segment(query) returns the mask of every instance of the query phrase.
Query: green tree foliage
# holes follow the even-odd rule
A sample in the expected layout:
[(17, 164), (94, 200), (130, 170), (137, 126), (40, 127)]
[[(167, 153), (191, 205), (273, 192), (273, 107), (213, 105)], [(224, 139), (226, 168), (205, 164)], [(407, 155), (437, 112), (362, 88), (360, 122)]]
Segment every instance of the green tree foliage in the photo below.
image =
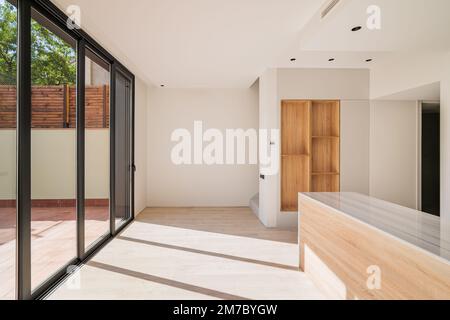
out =
[(17, 13), (15, 8), (4, 0), (0, 0), (0, 84), (13, 84), (16, 82), (15, 78), (17, 67), (16, 61), (17, 43), (17, 25), (16, 21), (17, 17)]
[(75, 50), (69, 45), (50, 31), (34, 21), (32, 21), (32, 80), (34, 85), (52, 85), (75, 84), (76, 80), (76, 65)]
[[(75, 84), (76, 80), (76, 57), (75, 50), (68, 44), (49, 30), (32, 19), (32, 28), (31, 32), (32, 42), (32, 79), (33, 85), (50, 85)], [(17, 9), (5, 0), (0, 0), (0, 84), (16, 84), (17, 57)]]

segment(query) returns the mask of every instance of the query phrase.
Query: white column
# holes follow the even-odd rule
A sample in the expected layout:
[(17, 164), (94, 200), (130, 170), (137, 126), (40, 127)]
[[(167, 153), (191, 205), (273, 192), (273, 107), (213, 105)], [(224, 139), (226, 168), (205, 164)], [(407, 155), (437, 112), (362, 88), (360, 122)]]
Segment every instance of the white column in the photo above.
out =
[[(277, 69), (268, 69), (260, 78), (260, 108), (259, 112), (260, 116), (260, 129), (265, 129), (269, 131), (272, 129), (279, 129), (277, 108), (278, 102), (278, 88)], [(279, 211), (279, 192), (278, 188), (279, 182), (279, 174), (267, 176), (264, 179), (260, 179), (259, 188), (259, 217), (262, 223), (267, 227), (277, 227), (277, 215)], [(281, 157), (278, 154), (273, 156)], [(274, 146), (270, 146), (270, 148), (275, 148)]]

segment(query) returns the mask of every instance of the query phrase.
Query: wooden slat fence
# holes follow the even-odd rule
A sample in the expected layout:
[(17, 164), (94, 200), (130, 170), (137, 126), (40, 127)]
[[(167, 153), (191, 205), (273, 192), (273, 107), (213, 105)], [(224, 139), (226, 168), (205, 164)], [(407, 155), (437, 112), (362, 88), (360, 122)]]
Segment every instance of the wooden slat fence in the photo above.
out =
[[(33, 86), (32, 91), (32, 128), (76, 128), (76, 89), (73, 85), (68, 87), (62, 86)], [(109, 128), (109, 86), (87, 86), (85, 92), (86, 95), (85, 100), (86, 106), (85, 113), (85, 120), (86, 128)], [(16, 128), (16, 86), (0, 85), (0, 129)]]

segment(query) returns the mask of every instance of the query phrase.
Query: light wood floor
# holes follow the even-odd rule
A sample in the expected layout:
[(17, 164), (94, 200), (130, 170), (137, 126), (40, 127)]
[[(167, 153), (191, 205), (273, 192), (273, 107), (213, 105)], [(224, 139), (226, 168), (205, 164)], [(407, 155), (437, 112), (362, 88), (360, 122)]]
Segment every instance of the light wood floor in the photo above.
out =
[[(31, 274), (32, 288), (35, 288), (76, 257), (76, 212), (74, 207), (66, 207), (32, 208), (31, 235)], [(16, 216), (15, 208), (0, 208), (0, 300), (10, 300), (15, 298), (16, 252)], [(109, 227), (109, 207), (86, 207), (85, 240), (86, 246), (90, 246), (102, 236), (108, 233)]]
[(55, 299), (243, 299), (323, 299), (323, 296), (306, 275), (298, 270), (298, 255), (297, 232), (293, 230), (266, 229), (248, 208), (151, 208), (141, 213), (132, 224), (57, 288), (48, 298)]

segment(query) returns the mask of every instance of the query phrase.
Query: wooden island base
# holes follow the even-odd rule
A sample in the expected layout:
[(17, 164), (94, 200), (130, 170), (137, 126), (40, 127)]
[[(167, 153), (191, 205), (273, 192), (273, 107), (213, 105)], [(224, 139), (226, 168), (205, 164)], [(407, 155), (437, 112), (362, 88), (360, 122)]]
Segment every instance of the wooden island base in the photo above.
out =
[(313, 280), (318, 287), (331, 299), (450, 299), (450, 261), (396, 237), (371, 225), (312, 198), (304, 194), (299, 194), (299, 220), (300, 266)]

